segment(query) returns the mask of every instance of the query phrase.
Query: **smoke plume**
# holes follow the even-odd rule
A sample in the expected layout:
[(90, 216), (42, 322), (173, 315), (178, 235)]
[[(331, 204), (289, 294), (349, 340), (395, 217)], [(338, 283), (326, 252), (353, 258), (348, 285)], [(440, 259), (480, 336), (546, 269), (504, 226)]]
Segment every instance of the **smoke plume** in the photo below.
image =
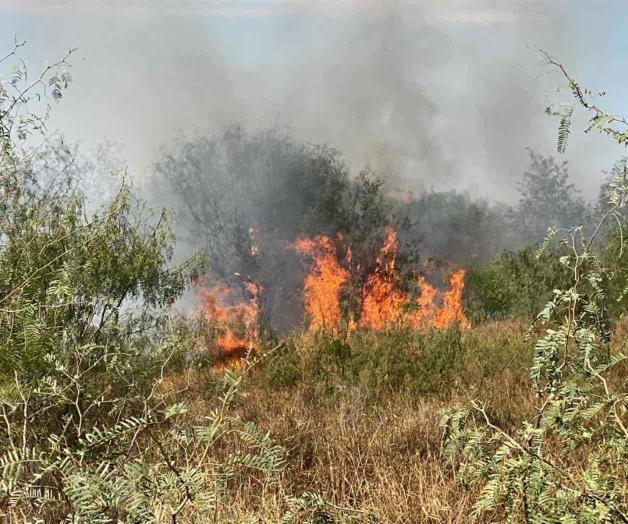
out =
[[(83, 58), (75, 66), (76, 86), (54, 122), (72, 139), (99, 141), (104, 137), (123, 143), (132, 171), (145, 179), (160, 146), (183, 136), (218, 131), (236, 122), (253, 131), (278, 124), (289, 127), (297, 140), (330, 144), (343, 152), (355, 171), (367, 163), (395, 189), (417, 193), (429, 188), (457, 188), (487, 197), (509, 198), (526, 161), (526, 146), (546, 152), (553, 148), (553, 127), (544, 115), (545, 96), (558, 80), (540, 65), (535, 47), (546, 47), (566, 61), (571, 29), (563, 16), (564, 2), (496, 2), (489, 0), (318, 2), (287, 1), (259, 2), (186, 1), (177, 3), (136, 1), (124, 3), (109, 1), (78, 2), (65, 0), (52, 9), (45, 2), (27, 1), (21, 33), (36, 29), (29, 37), (31, 47), (48, 56), (76, 44)], [(34, 28), (31, 20), (41, 20)]]

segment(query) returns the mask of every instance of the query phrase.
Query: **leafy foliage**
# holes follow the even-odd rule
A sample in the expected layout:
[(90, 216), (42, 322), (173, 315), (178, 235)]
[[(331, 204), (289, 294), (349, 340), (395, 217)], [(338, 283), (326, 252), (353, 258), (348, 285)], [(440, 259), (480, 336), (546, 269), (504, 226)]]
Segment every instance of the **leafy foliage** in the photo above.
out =
[(524, 174), (519, 186), (519, 202), (512, 215), (512, 221), (519, 241), (525, 245), (539, 243), (546, 237), (549, 228), (567, 230), (575, 224), (589, 225), (589, 211), (582, 197), (570, 181), (566, 162), (557, 163), (553, 157), (546, 157), (529, 150), (530, 160), (530, 166)]
[[(163, 371), (175, 348), (162, 346), (159, 352), (164, 358), (161, 369), (147, 391), (138, 385), (129, 383), (122, 397), (106, 389), (93, 396), (94, 376), (90, 370), (83, 370), (79, 376), (69, 374), (61, 362), (50, 360), (51, 370), (37, 389), (26, 389), (16, 381), (14, 401), (3, 400), (2, 411), (6, 425), (1, 438), (7, 443), (5, 453), (0, 456), (0, 499), (8, 515), (19, 514), (28, 519), (46, 518), (58, 521), (69, 519), (81, 522), (101, 522), (124, 521), (133, 522), (192, 521), (193, 515), (222, 513), (228, 484), (253, 475), (266, 487), (271, 486), (283, 464), (284, 452), (265, 433), (229, 412), (241, 384), (241, 376), (224, 374), (223, 393), (217, 398), (211, 416), (198, 418), (190, 414), (180, 398), (182, 389), (167, 388)], [(48, 434), (45, 440), (30, 432), (52, 413), (61, 414), (62, 422), (58, 432)], [(91, 348), (81, 348), (75, 352), (82, 360), (93, 356)], [(106, 364), (130, 368), (130, 362), (105, 360)], [(100, 413), (100, 420), (111, 420), (98, 424), (90, 411)], [(170, 344), (180, 344), (182, 340), (170, 340)]]
[[(240, 522), (232, 508), (233, 496), (241, 488), (277, 498), (288, 522), (299, 516), (340, 515), (345, 509), (330, 506), (319, 496), (306, 494), (296, 499), (278, 486), (285, 459), (285, 450), (235, 411), (244, 375), (257, 363), (252, 361), (238, 374), (225, 371), (200, 410), (188, 405), (187, 393), (197, 370), (191, 360), (202, 338), (192, 322), (172, 316), (169, 310), (201, 268), (202, 260), (196, 257), (173, 267), (173, 239), (167, 211), (153, 212), (134, 198), (126, 183), (109, 203), (89, 213), (72, 151), (60, 140), (47, 140), (43, 117), (25, 116), (36, 86), (52, 88), (51, 97), (57, 101), (70, 80), (65, 59), (46, 70), (32, 86), (18, 87), (27, 74), (20, 72), (11, 87), (0, 90), (0, 126), (4, 146), (0, 150), (0, 400), (0, 520), (36, 522)], [(44, 132), (44, 143), (36, 148), (16, 146), (32, 131)]]
[(491, 264), (469, 268), (465, 280), (464, 302), (466, 314), (473, 320), (478, 321), (489, 319), (522, 318), (532, 319), (537, 311), (552, 297), (552, 290), (563, 287), (569, 280), (569, 272), (560, 261), (559, 251), (555, 248), (548, 248), (541, 256), (537, 256), (537, 250), (533, 247), (526, 247), (514, 252), (505, 252)]
[[(589, 238), (580, 227), (572, 230), (564, 242), (567, 249), (560, 261), (571, 274), (570, 287), (555, 290), (553, 297), (540, 312), (530, 334), (537, 335), (529, 377), (540, 402), (537, 415), (514, 433), (507, 433), (491, 420), (485, 404), (476, 401), (469, 407), (446, 415), (443, 420), (447, 443), (446, 455), (458, 466), (461, 481), (468, 485), (479, 485), (480, 493), (475, 504), (474, 516), (483, 520), (497, 516), (501, 520), (511, 522), (628, 522), (628, 498), (625, 463), (628, 453), (628, 431), (625, 425), (628, 401), (624, 381), (612, 379), (625, 373), (626, 356), (622, 351), (610, 355), (608, 326), (605, 308), (606, 296), (601, 284), (605, 270), (595, 249), (595, 239), (607, 219), (620, 212), (628, 195), (628, 186), (618, 179), (609, 193), (609, 207)], [(588, 104), (578, 84), (559, 66), (567, 78), (577, 102), (593, 113), (596, 124), (620, 121)], [(562, 144), (567, 137), (561, 121)]]
[(487, 324), (484, 328), (492, 334), (489, 338), (483, 329), (462, 330), (455, 326), (445, 330), (416, 331), (411, 329), (393, 328), (380, 332), (359, 332), (343, 337), (320, 333), (315, 335), (294, 333), (286, 339), (283, 348), (260, 363), (264, 378), (262, 384), (273, 390), (306, 388), (312, 400), (316, 399), (323, 405), (334, 404), (355, 393), (369, 405), (385, 405), (394, 394), (405, 392), (418, 398), (431, 397), (446, 397), (458, 388), (464, 389), (473, 387), (502, 373), (524, 379), (531, 355), (519, 340), (513, 349), (511, 339), (498, 339)]
[(19, 50), (26, 44), (16, 40), (13, 48), (10, 52), (0, 59), (0, 65), (11, 65), (10, 71), (0, 83), (0, 146), (3, 168), (16, 160), (14, 155), (16, 148), (28, 138), (36, 134), (45, 135), (46, 131), (46, 123), (50, 114), (50, 104), (46, 105), (42, 114), (31, 108), (44, 100), (49, 90), (52, 100), (59, 101), (63, 96), (63, 92), (67, 90), (72, 80), (71, 65), (67, 60), (74, 51), (72, 48), (62, 59), (45, 67), (37, 77), (30, 79), (25, 63), (17, 59)]

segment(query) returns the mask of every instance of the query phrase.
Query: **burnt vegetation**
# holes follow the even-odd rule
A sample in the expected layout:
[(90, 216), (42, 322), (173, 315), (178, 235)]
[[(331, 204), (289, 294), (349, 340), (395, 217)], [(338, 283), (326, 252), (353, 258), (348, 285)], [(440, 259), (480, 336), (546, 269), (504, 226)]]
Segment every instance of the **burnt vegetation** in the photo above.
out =
[[(0, 91), (0, 519), (9, 522), (279, 522), (283, 523), (486, 522), (628, 522), (626, 349), (628, 277), (625, 246), (626, 160), (622, 158), (601, 180), (600, 197), (589, 202), (570, 181), (567, 163), (530, 151), (530, 165), (522, 168), (518, 202), (507, 204), (477, 199), (455, 191), (399, 195), (368, 166), (354, 174), (340, 152), (326, 145), (301, 144), (280, 128), (248, 133), (239, 127), (166, 147), (154, 164), (151, 199), (166, 199), (169, 209), (156, 209), (137, 196), (147, 189), (130, 187), (123, 172), (110, 180), (120, 188), (108, 198), (93, 199), (90, 184), (104, 168), (45, 131), (50, 106), (63, 98), (71, 82), (71, 53), (31, 80), (19, 59), (20, 43), (0, 63), (5, 70)], [(624, 144), (626, 120), (610, 114), (552, 56), (544, 55), (566, 80), (575, 104), (549, 113), (559, 116), (559, 152), (566, 148), (574, 111), (589, 113), (591, 127)], [(199, 304), (184, 307), (196, 293)]]

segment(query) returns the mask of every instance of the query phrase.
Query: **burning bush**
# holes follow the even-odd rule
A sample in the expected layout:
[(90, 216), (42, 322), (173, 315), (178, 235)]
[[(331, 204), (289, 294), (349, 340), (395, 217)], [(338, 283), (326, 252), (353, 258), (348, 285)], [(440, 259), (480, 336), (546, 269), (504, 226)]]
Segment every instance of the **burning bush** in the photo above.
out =
[(336, 257), (336, 248), (333, 241), (329, 237), (319, 236), (314, 239), (301, 238), (292, 245), (301, 255), (313, 258), (312, 266), (305, 279), (304, 286), (304, 299), (307, 311), (310, 317), (310, 329), (335, 331), (338, 327), (341, 319), (340, 295), (342, 286), (346, 283), (349, 275), (348, 271), (341, 266)]
[(208, 287), (197, 281), (196, 290), (200, 301), (201, 313), (210, 331), (205, 338), (205, 345), (209, 347), (212, 362), (215, 366), (232, 365), (236, 364), (247, 355), (257, 352), (259, 347), (258, 334), (258, 318), (259, 314), (258, 299), (259, 289), (252, 281), (245, 285), (250, 297), (249, 301), (239, 301), (235, 298), (233, 289), (223, 283)]
[[(373, 268), (356, 290), (351, 281), (353, 259), (351, 247), (341, 233), (334, 238), (322, 235), (311, 238), (301, 237), (288, 246), (305, 259), (308, 268), (303, 281), (302, 294), (309, 331), (335, 335), (360, 329), (380, 331), (395, 327), (404, 327), (414, 329), (446, 328), (455, 324), (465, 329), (470, 325), (462, 309), (465, 270), (459, 269), (449, 272), (449, 289), (440, 290), (429, 283), (424, 275), (417, 276), (418, 293), (404, 289), (405, 280), (397, 266), (398, 244), (397, 233), (389, 226), (385, 231), (385, 238), (372, 265)], [(261, 342), (259, 334), (260, 306), (263, 288), (249, 279), (238, 275), (247, 296), (244, 300), (225, 283), (207, 286), (197, 281), (196, 287), (202, 314), (211, 330), (204, 343), (209, 347), (213, 363), (220, 365), (236, 362), (246, 355), (258, 350)]]
[[(396, 264), (398, 242), (395, 230), (389, 227), (383, 244), (375, 261), (373, 270), (366, 278), (358, 293), (357, 323), (353, 320), (356, 312), (344, 311), (346, 327), (352, 331), (356, 326), (377, 331), (396, 325), (404, 325), (416, 328), (443, 327), (456, 323), (465, 328), (469, 325), (462, 308), (462, 295), (465, 272), (462, 268), (452, 272), (449, 279), (450, 289), (442, 292), (429, 284), (424, 276), (418, 276), (419, 293), (416, 297), (403, 289), (404, 281)], [(309, 330), (314, 331), (318, 330), (337, 331), (342, 323), (341, 292), (348, 279), (349, 271), (343, 267), (337, 257), (335, 243), (328, 237), (318, 237), (314, 239), (301, 238), (294, 244), (295, 250), (313, 259), (305, 279), (304, 287), (306, 311), (310, 319)], [(346, 255), (343, 263), (349, 265), (351, 261), (351, 250), (345, 246)], [(336, 241), (344, 241), (341, 236)]]
[(322, 145), (300, 144), (280, 130), (272, 129), (249, 135), (239, 128), (232, 128), (219, 135), (195, 139), (169, 151), (155, 167), (158, 183), (154, 184), (155, 191), (164, 190), (163, 198), (178, 211), (180, 236), (207, 253), (209, 277), (212, 282), (225, 282), (246, 301), (246, 293), (237, 274), (246, 276), (265, 288), (258, 305), (275, 329), (284, 334), (302, 322), (301, 288), (303, 283), (301, 262), (295, 251), (287, 247), (301, 236), (312, 239), (325, 236), (333, 239), (341, 232), (354, 250), (349, 279), (360, 282), (369, 272), (386, 223), (397, 224), (391, 212), (392, 205), (383, 188), (383, 182), (366, 168), (353, 177), (338, 150)]

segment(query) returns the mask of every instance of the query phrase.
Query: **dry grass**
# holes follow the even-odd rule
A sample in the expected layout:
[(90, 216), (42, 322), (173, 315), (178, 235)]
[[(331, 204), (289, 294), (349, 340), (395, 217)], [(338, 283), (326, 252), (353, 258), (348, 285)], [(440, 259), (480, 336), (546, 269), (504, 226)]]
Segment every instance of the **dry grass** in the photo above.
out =
[(290, 459), (283, 480), (295, 493), (306, 490), (321, 493), (334, 504), (362, 509), (376, 516), (378, 521), (395, 523), (432, 521), (447, 522), (464, 522), (469, 495), (461, 492), (451, 471), (444, 466), (441, 455), (441, 431), (439, 427), (439, 411), (447, 405), (441, 401), (420, 401), (400, 395), (390, 404), (365, 409), (359, 399), (342, 401), (335, 409), (314, 407), (308, 403), (306, 391), (299, 391), (294, 394), (277, 394), (249, 397), (244, 408), (246, 415), (256, 420), (259, 425), (273, 434), (275, 439), (290, 450)]
[[(454, 471), (443, 460), (440, 421), (443, 411), (466, 403), (472, 398), (487, 399), (496, 418), (507, 425), (515, 425), (532, 410), (533, 400), (522, 365), (513, 366), (513, 362), (521, 362), (522, 338), (525, 326), (519, 323), (502, 323), (481, 326), (462, 335), (463, 343), (477, 346), (482, 341), (483, 350), (465, 355), (464, 366), (452, 387), (444, 388), (443, 394), (420, 396), (405, 388), (388, 393), (384, 400), (370, 401), (371, 396), (362, 383), (342, 383), (331, 398), (324, 397), (316, 381), (305, 376), (294, 388), (269, 388), (259, 370), (247, 382), (238, 409), (245, 420), (251, 420), (288, 450), (287, 466), (276, 491), (260, 494), (255, 486), (239, 485), (233, 495), (231, 519), (247, 523), (255, 515), (263, 522), (277, 522), (284, 507), (281, 497), (287, 493), (297, 495), (305, 491), (322, 494), (332, 505), (360, 510), (352, 515), (360, 522), (412, 523), (431, 522), (468, 523), (473, 494), (463, 489), (456, 479)], [(502, 348), (496, 353), (503, 362), (486, 363), (490, 346)], [(203, 409), (200, 401), (195, 409)]]
[[(534, 413), (535, 398), (526, 379), (530, 353), (523, 343), (527, 324), (516, 322), (484, 324), (461, 334), (461, 340), (464, 347), (463, 365), (452, 378), (453, 384), (443, 384), (443, 390), (430, 395), (418, 395), (411, 388), (401, 387), (374, 398), (368, 390), (369, 382), (347, 380), (338, 384), (331, 396), (326, 396), (316, 378), (305, 375), (292, 387), (270, 388), (260, 368), (247, 381), (237, 409), (245, 420), (251, 420), (288, 450), (287, 465), (277, 489), (262, 493), (252, 484), (239, 484), (234, 490), (229, 516), (224, 515), (224, 521), (249, 522), (278, 522), (285, 507), (283, 496), (287, 494), (297, 495), (307, 491), (321, 494), (333, 505), (359, 511), (344, 513), (355, 520), (322, 520), (318, 522), (419, 523), (436, 522), (459, 523), (468, 522), (475, 494), (467, 490), (458, 482), (454, 471), (443, 458), (441, 420), (442, 412), (468, 403), (472, 398), (486, 400), (490, 416), (508, 431)], [(616, 340), (623, 344), (621, 334), (628, 330), (625, 322), (616, 327)], [(202, 393), (197, 391), (194, 407), (203, 410)], [(298, 352), (305, 353), (309, 350), (305, 338)]]

